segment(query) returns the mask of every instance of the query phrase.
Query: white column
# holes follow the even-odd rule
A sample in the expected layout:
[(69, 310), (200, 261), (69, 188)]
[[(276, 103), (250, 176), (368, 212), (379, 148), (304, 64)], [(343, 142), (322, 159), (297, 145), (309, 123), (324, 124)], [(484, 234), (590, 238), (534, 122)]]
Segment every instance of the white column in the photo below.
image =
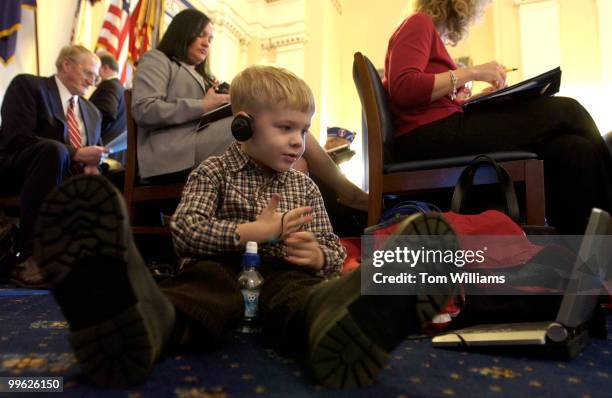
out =
[(196, 0), (192, 3), (196, 8), (201, 9), (212, 21), (215, 29), (215, 33), (210, 61), (212, 73), (221, 81), (225, 81), (230, 82), (236, 74), (246, 66), (246, 52), (245, 43), (247, 47), (251, 40), (248, 24), (243, 15), (249, 15), (250, 10), (243, 0), (230, 1), (224, 0)]
[(276, 50), (273, 46), (270, 40), (269, 39), (264, 41), (261, 45), (262, 50), (261, 53), (261, 58), (259, 62), (263, 64), (274, 64), (276, 61)]
[(304, 78), (304, 66), (305, 58), (304, 47), (307, 40), (304, 33), (278, 40), (272, 40), (272, 46), (276, 49), (275, 64), (288, 69), (300, 77)]
[(612, 86), (612, 0), (595, 0), (597, 7), (600, 50), (602, 77), (602, 81), (605, 86)]
[(514, 0), (519, 7), (520, 35), (523, 77), (528, 78), (560, 65), (561, 63), (561, 52), (559, 22), (558, 0)]
[(230, 81), (243, 67), (240, 60), (242, 51), (240, 40), (229, 31), (228, 27), (221, 24), (216, 24), (215, 38), (211, 55), (211, 72), (221, 81)]

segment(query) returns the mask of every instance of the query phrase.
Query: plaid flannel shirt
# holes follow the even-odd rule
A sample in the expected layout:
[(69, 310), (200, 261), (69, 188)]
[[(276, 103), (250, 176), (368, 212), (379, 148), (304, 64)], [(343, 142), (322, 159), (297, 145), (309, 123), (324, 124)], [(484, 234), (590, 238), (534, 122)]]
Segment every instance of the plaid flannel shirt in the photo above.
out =
[[(285, 212), (297, 207), (312, 206), (313, 220), (303, 227), (303, 231), (309, 231), (314, 234), (324, 255), (324, 265), (319, 275), (327, 276), (340, 271), (344, 261), (346, 253), (338, 238), (333, 232), (319, 189), (307, 175), (295, 170), (267, 175), (241, 150), (238, 143), (234, 143), (221, 156), (211, 157), (200, 164), (190, 175), (184, 190), (181, 201), (172, 219), (171, 228), (175, 247), (181, 256), (193, 258), (239, 252), (245, 249), (239, 242), (240, 238), (237, 227), (240, 223), (253, 222), (269, 202), (273, 193), (280, 193), (281, 199), (277, 211)], [(260, 244), (260, 254), (282, 258), (284, 254), (282, 241)]]

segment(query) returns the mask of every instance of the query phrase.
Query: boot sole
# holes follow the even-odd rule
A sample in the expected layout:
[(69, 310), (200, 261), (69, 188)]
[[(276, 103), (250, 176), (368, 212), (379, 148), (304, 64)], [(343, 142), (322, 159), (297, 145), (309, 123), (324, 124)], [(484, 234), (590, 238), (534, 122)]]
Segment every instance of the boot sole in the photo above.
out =
[[(360, 298), (361, 274), (353, 271), (348, 286), (342, 287), (351, 293), (341, 298), (333, 299), (326, 308), (334, 308), (314, 321), (311, 326), (311, 330), (320, 330), (311, 340), (310, 363), (315, 376), (324, 386), (332, 388), (358, 388), (373, 384), (377, 375), (389, 361), (389, 353), (372, 341), (360, 328), (348, 311), (348, 306)], [(454, 235), (454, 231), (445, 219), (437, 213), (428, 213), (424, 214), (416, 214), (403, 221), (394, 235), (439, 235), (443, 236)], [(422, 329), (449, 301), (450, 295), (417, 295), (415, 299), (415, 314)], [(322, 325), (331, 325), (327, 329)]]
[(141, 307), (128, 277), (128, 239), (131, 239), (126, 208), (117, 190), (102, 177), (76, 176), (50, 193), (40, 210), (35, 239), (35, 257), (54, 296), (71, 326), (69, 340), (79, 364), (84, 373), (96, 384), (104, 386), (123, 387), (142, 382), (150, 372), (155, 360), (155, 349)]

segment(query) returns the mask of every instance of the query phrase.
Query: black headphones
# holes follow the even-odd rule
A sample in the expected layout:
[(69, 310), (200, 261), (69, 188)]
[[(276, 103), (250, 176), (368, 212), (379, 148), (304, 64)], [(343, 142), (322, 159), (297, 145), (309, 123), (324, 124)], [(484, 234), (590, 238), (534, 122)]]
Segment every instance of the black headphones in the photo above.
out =
[(251, 115), (238, 114), (234, 118), (231, 124), (231, 129), (233, 137), (238, 141), (242, 142), (247, 140), (251, 138), (253, 134), (254, 128), (254, 119)]

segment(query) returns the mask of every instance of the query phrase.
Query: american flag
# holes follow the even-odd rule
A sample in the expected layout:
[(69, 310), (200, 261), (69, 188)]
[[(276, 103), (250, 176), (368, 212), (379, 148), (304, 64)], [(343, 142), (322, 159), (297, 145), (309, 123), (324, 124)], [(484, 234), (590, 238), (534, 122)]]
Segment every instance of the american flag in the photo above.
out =
[(98, 40), (97, 47), (103, 48), (111, 54), (117, 59), (119, 67), (119, 76), (120, 80), (124, 85), (129, 74), (130, 65), (128, 61), (129, 51), (130, 32), (132, 23), (129, 15), (130, 9), (130, 0), (111, 0)]

